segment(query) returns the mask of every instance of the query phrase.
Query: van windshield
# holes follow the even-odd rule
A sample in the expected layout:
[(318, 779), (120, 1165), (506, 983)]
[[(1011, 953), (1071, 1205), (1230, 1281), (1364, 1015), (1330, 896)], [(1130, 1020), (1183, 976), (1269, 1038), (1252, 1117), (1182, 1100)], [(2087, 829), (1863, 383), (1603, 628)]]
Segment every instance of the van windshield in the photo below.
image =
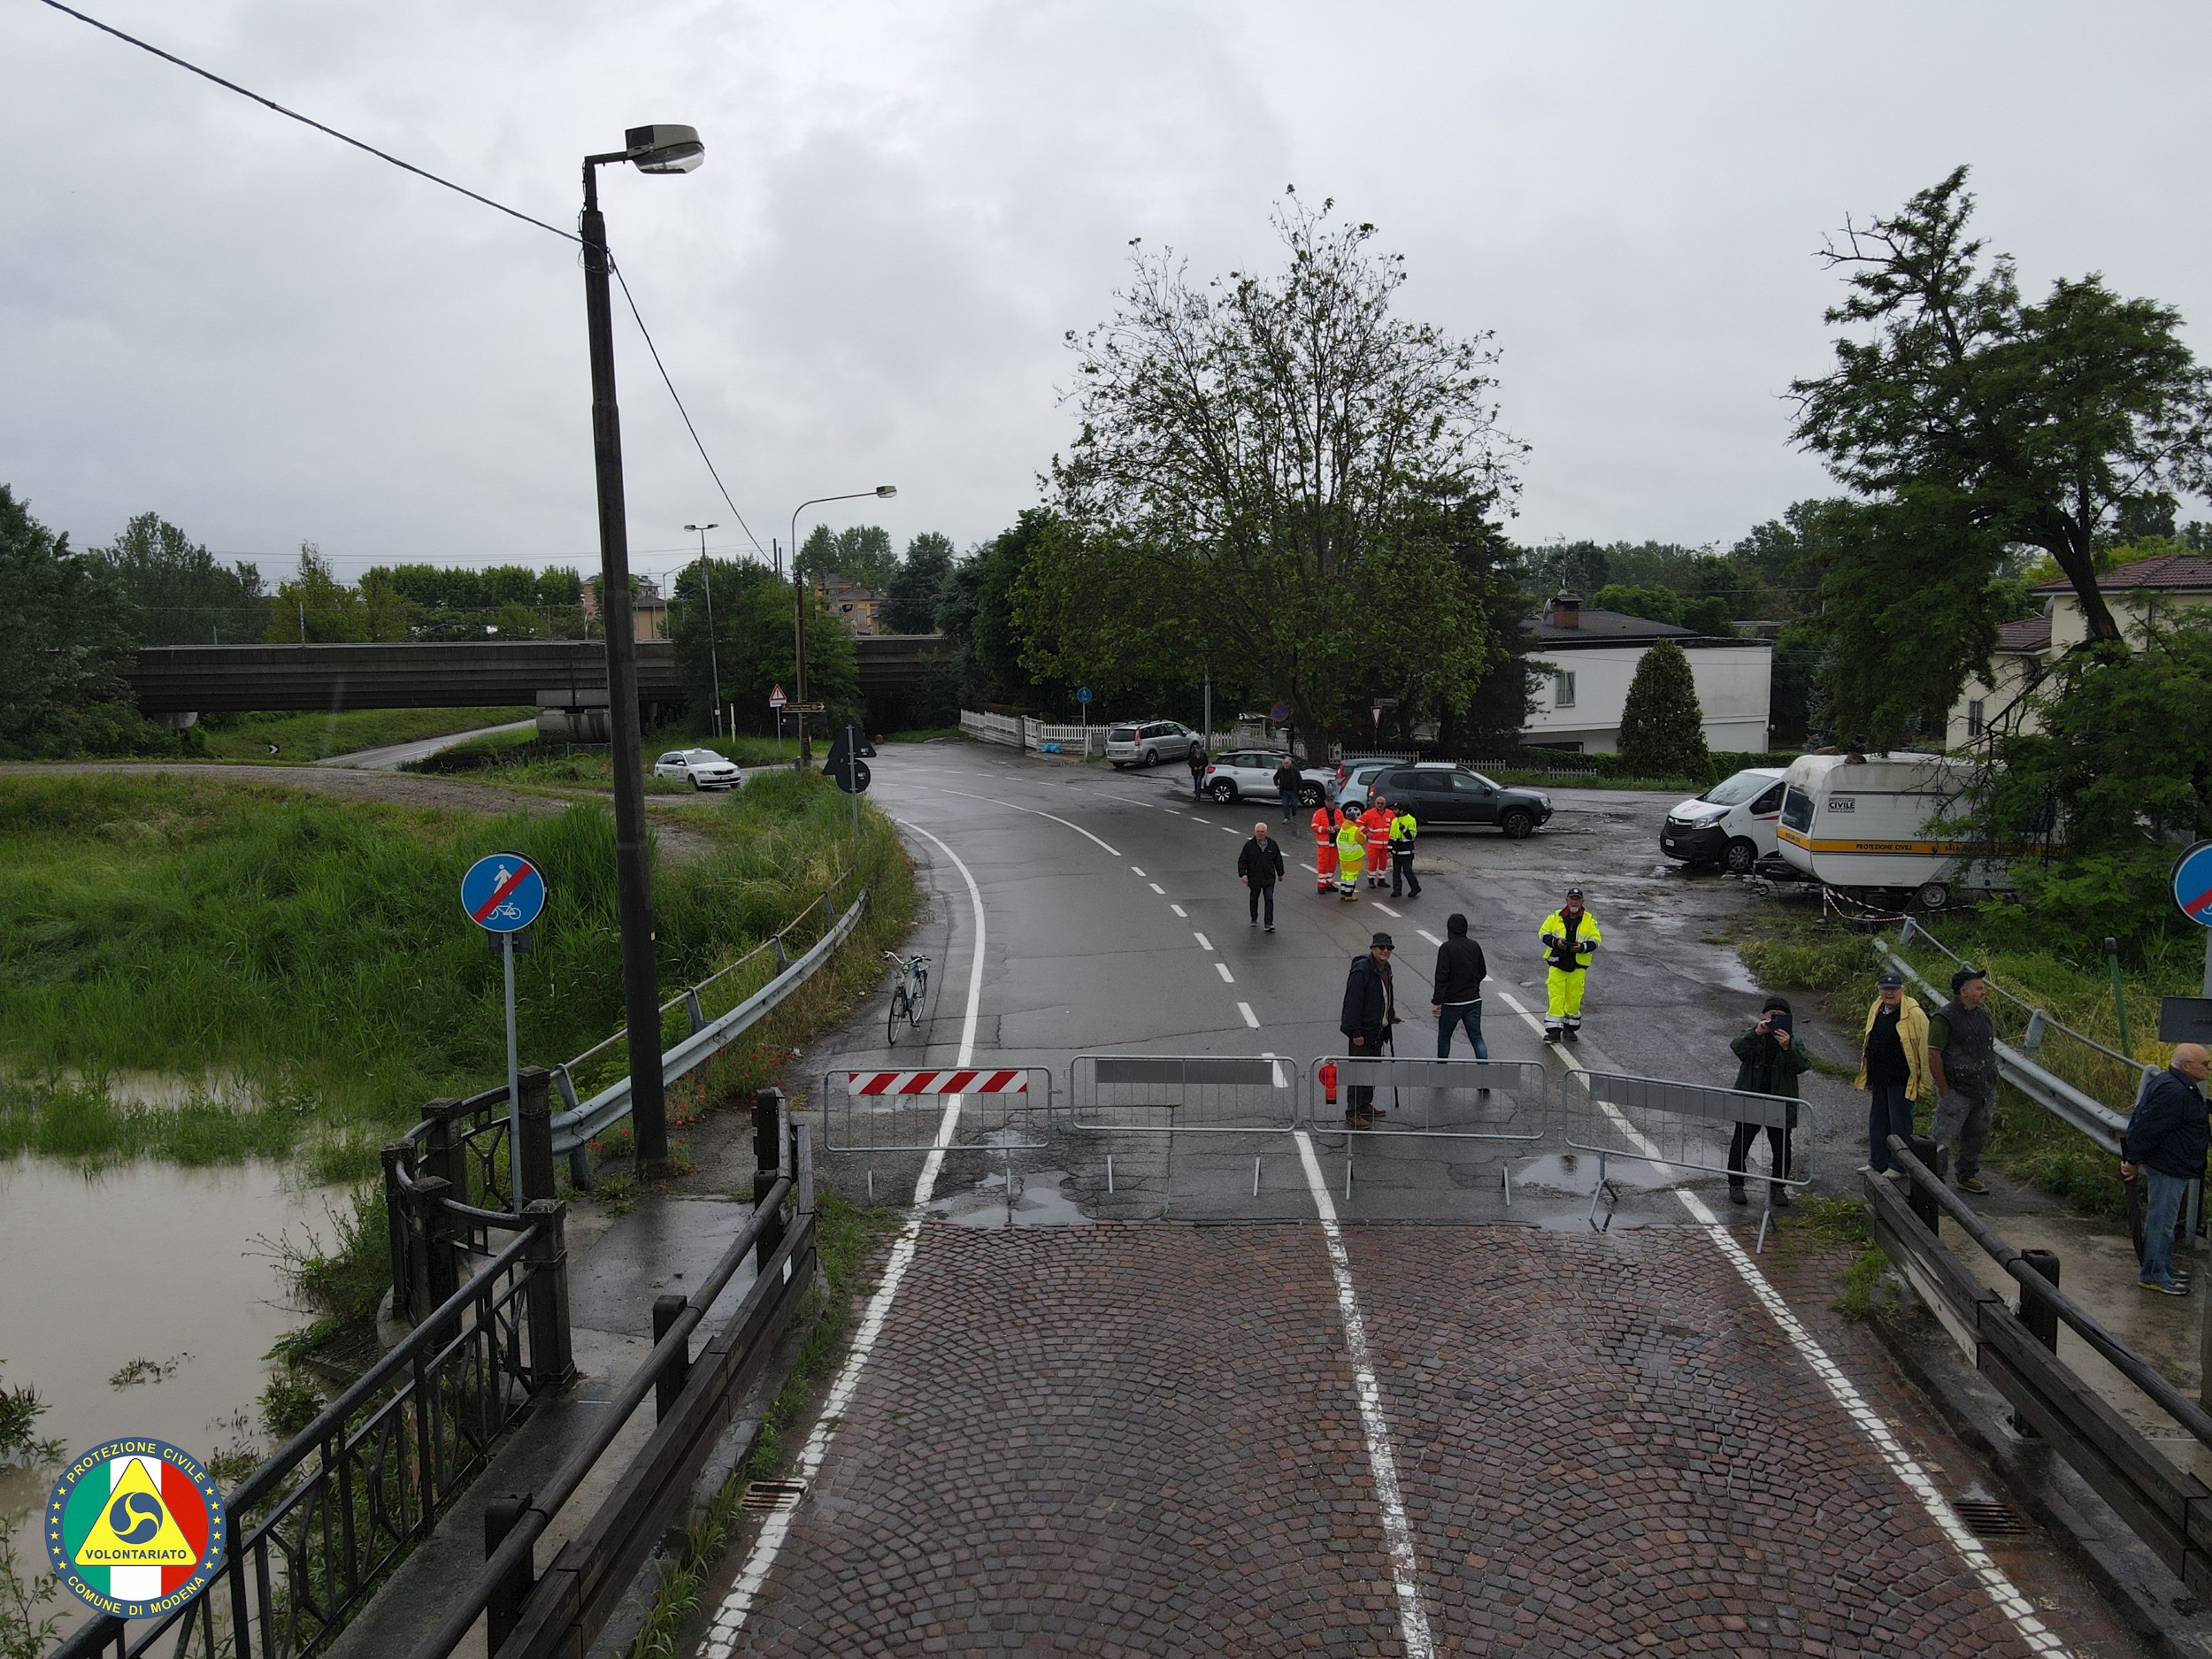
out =
[(1799, 833), (1808, 832), (1811, 825), (1815, 809), (1813, 799), (1801, 789), (1792, 787), (1787, 790), (1781, 813), (1781, 825)]
[(1746, 771), (1737, 773), (1709, 789), (1697, 798), (1708, 803), (1732, 806), (1748, 803), (1770, 784), (1772, 780), (1755, 771)]

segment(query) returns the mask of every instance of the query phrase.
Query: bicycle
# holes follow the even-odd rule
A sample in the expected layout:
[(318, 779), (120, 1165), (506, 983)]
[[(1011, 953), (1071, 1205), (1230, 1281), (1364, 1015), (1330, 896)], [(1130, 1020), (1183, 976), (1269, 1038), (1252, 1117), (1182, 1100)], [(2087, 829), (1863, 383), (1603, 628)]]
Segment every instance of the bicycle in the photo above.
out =
[(887, 1018), (887, 1041), (895, 1047), (902, 1016), (910, 1026), (918, 1029), (922, 1020), (922, 1007), (927, 992), (927, 956), (918, 954), (910, 957), (903, 957), (887, 950), (884, 955), (899, 974), (893, 989)]

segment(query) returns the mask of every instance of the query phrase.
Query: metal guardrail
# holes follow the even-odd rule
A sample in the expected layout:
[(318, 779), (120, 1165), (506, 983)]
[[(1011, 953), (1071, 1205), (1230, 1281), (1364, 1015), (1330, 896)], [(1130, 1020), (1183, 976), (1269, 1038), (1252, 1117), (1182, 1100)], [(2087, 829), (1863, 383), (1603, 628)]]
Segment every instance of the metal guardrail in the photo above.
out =
[[(1801, 1156), (1792, 1132), (1801, 1121), (1810, 1130), (1815, 1120), (1804, 1102), (1793, 1098), (1638, 1076), (1577, 1071), (1563, 1081), (1561, 1118), (1566, 1145), (1598, 1156), (1598, 1179), (1590, 1214), (1594, 1222), (1600, 1202), (1614, 1195), (1605, 1171), (1609, 1160), (1630, 1160), (1735, 1178), (1721, 1129), (1732, 1140), (1738, 1125), (1781, 1130), (1790, 1148), (1786, 1172), (1763, 1177), (1770, 1186), (1802, 1188), (1811, 1184), (1816, 1133), (1806, 1134)], [(1763, 1248), (1771, 1209), (1762, 1213), (1757, 1248)]]
[[(2050, 1443), (2197, 1597), (2212, 1594), (2212, 1487), (2177, 1467), (2147, 1443), (2142, 1433), (2057, 1356), (2057, 1325), (2068, 1327), (2199, 1445), (2212, 1448), (2212, 1417), (2071, 1299), (2025, 1255), (1996, 1234), (1902, 1139), (1890, 1141), (1893, 1172), (1860, 1171), (1877, 1242), (1935, 1313), (1978, 1371), (1990, 1380), (2013, 1406), (2018, 1425)], [(1946, 1216), (2019, 1286), (2016, 1310), (1970, 1273), (1939, 1237), (1938, 1221)]]
[[(1370, 1138), (1434, 1138), (1533, 1142), (1542, 1140), (1551, 1128), (1549, 1071), (1540, 1062), (1339, 1055), (1317, 1058), (1307, 1067), (1304, 1121), (1310, 1127)], [(1331, 1115), (1353, 1087), (1388, 1089), (1394, 1097), (1387, 1117), (1369, 1128), (1351, 1128)], [(1405, 1097), (1410, 1094), (1415, 1116), (1409, 1116)]]
[(55, 1650), (51, 1659), (138, 1659), (157, 1650), (178, 1659), (311, 1655), (327, 1643), (440, 1516), (488, 1456), (492, 1443), (538, 1394), (572, 1377), (566, 1323), (562, 1205), (533, 1205), (524, 1225), (465, 1283), (452, 1290), (415, 1329), (231, 1493), (225, 1505), (232, 1545), (220, 1572), (197, 1596), (133, 1633), (124, 1621), (102, 1615), (78, 1629)]
[(1262, 1056), (1145, 1055), (1088, 1055), (1075, 1056), (1069, 1064), (1068, 1089), (1071, 1127), (1095, 1133), (1242, 1134), (1289, 1133), (1298, 1126), (1298, 1070), (1294, 1061)]

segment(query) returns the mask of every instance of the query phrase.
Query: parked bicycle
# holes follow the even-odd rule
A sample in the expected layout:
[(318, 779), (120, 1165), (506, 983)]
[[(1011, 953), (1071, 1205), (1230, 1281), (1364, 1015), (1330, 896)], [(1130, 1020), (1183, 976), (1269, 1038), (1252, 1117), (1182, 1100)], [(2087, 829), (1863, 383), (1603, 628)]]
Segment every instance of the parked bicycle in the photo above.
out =
[(895, 1047), (902, 1019), (911, 1027), (919, 1028), (928, 983), (927, 966), (931, 958), (918, 954), (906, 958), (888, 950), (882, 954), (893, 964), (898, 976), (894, 985), (887, 1018), (888, 1043)]

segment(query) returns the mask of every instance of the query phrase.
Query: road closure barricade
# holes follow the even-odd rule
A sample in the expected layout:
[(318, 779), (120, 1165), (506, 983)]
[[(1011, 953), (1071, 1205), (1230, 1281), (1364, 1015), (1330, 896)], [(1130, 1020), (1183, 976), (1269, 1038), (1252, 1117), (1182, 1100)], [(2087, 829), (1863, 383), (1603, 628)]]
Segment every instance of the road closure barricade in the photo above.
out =
[[(1539, 1142), (1553, 1128), (1552, 1085), (1546, 1067), (1540, 1062), (1415, 1057), (1333, 1056), (1314, 1059), (1306, 1071), (1305, 1123), (1315, 1132), (1343, 1133), (1349, 1139), (1426, 1139)], [(1373, 1090), (1372, 1102), (1384, 1115), (1354, 1128), (1342, 1117), (1355, 1087)], [(1502, 1162), (1500, 1177), (1507, 1204), (1511, 1202), (1511, 1165)]]
[[(1632, 1161), (1709, 1174), (1729, 1175), (1728, 1152), (1738, 1125), (1751, 1125), (1759, 1133), (1744, 1156), (1747, 1164), (1766, 1162), (1766, 1130), (1778, 1127), (1790, 1148), (1786, 1175), (1745, 1175), (1744, 1179), (1795, 1188), (1807, 1187), (1813, 1178), (1813, 1115), (1802, 1101), (1692, 1083), (1578, 1070), (1570, 1073), (1561, 1085), (1561, 1118), (1566, 1146), (1596, 1156), (1600, 1164), (1589, 1216), (1594, 1223), (1600, 1204), (1617, 1201), (1606, 1171), (1609, 1162)], [(1757, 1248), (1763, 1248), (1771, 1210), (1763, 1210)], [(1809, 1133), (1789, 1133), (1801, 1124)]]
[[(818, 1097), (828, 1149), (838, 1153), (876, 1154), (1002, 1150), (1009, 1130), (1025, 1129), (1041, 1132), (1049, 1127), (1054, 1108), (1054, 1074), (1044, 1066), (840, 1071), (825, 1073)], [(951, 1126), (961, 1138), (955, 1141), (948, 1133), (949, 1100), (961, 1096), (963, 1111)]]
[(1243, 1134), (1286, 1133), (1298, 1127), (1298, 1074), (1294, 1062), (1265, 1056), (1088, 1055), (1073, 1057), (1069, 1065), (1069, 1115), (1073, 1129), (1098, 1133)]

